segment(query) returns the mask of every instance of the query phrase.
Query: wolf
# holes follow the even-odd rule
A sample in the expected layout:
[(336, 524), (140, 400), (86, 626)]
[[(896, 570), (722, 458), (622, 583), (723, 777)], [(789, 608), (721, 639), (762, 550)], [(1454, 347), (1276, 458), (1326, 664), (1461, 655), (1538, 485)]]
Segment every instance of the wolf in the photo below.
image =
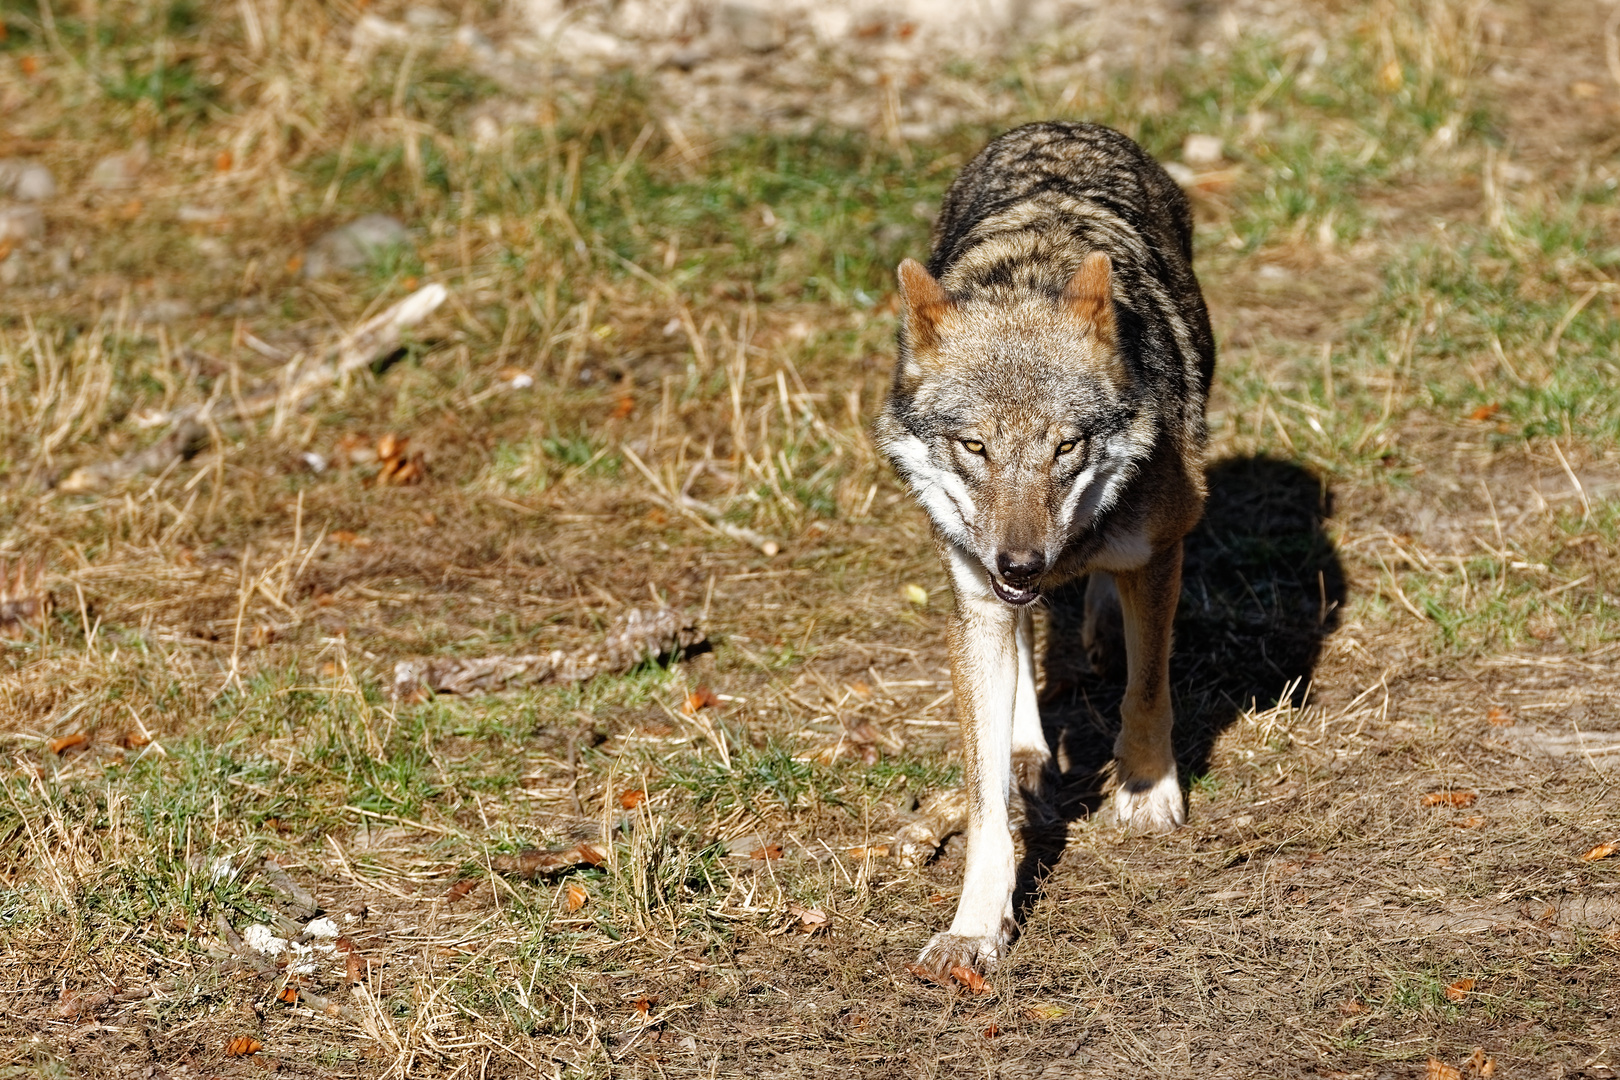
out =
[(1205, 405), (1216, 358), (1208, 314), (1192, 265), (1192, 215), (1188, 200), (1167, 173), (1129, 137), (1101, 125), (1043, 121), (996, 138), (963, 168), (944, 199), (927, 268), (909, 258), (898, 266), (902, 310), (893, 383), (874, 429), (875, 441), (926, 513), (955, 597), (948, 641), (955, 702), (964, 742), (967, 853), (963, 888), (952, 926), (926, 943), (919, 964), (942, 977), (958, 964), (988, 972), (1012, 941), (1015, 864), (1008, 806), (1012, 785), (1038, 798), (1052, 768), (1037, 703), (1032, 604), (1063, 583), (1087, 576), (1082, 643), (1098, 662), (1110, 648), (1110, 626), (1123, 638), (1127, 682), (1115, 752), (1111, 815), (1133, 831), (1169, 831), (1184, 824), (1185, 812), (1171, 737), (1173, 719), (1168, 676), (1172, 623), (1179, 596), (1183, 539), (1201, 517), (1204, 500)]

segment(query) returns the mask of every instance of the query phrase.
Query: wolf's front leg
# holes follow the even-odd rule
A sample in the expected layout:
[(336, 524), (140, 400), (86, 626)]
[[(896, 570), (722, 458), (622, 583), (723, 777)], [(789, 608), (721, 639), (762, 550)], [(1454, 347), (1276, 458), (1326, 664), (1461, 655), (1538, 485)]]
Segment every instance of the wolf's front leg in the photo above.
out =
[(956, 706), (964, 740), (965, 790), (968, 800), (965, 876), (956, 914), (949, 930), (933, 937), (923, 951), (919, 963), (942, 976), (958, 964), (987, 972), (1004, 956), (1013, 934), (1012, 904), (1016, 867), (1008, 814), (1015, 700), (1019, 686), (1019, 662), (1016, 630), (1020, 612), (994, 597), (982, 568), (970, 555), (952, 545), (945, 556), (957, 600), (949, 638)]
[(1127, 655), (1128, 687), (1121, 706), (1122, 726), (1115, 747), (1117, 783), (1111, 808), (1118, 823), (1137, 831), (1168, 832), (1185, 823), (1185, 810), (1172, 743), (1173, 715), (1168, 674), (1173, 619), (1179, 598), (1183, 546), (1178, 542), (1152, 556), (1143, 569), (1113, 574), (1119, 595)]

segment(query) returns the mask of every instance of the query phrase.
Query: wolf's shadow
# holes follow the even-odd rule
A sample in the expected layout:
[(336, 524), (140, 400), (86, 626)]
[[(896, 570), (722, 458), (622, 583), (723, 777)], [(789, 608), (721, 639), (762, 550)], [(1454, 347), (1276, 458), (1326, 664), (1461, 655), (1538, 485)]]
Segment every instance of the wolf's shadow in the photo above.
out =
[[(1176, 620), (1171, 675), (1176, 715), (1174, 739), (1183, 782), (1205, 775), (1216, 739), (1252, 705), (1263, 710), (1288, 697), (1303, 704), (1325, 637), (1335, 629), (1346, 593), (1340, 560), (1323, 525), (1332, 512), (1331, 495), (1322, 481), (1297, 464), (1265, 457), (1236, 457), (1217, 462), (1208, 469), (1209, 496), (1204, 519), (1186, 541), (1182, 593)], [(1051, 595), (1043, 654), (1044, 688), (1041, 712), (1048, 743), (1063, 768), (1043, 814), (1029, 814), (1016, 903), (1022, 913), (1037, 896), (1045, 871), (1061, 856), (1067, 823), (1097, 811), (1103, 802), (1103, 783), (1118, 729), (1124, 677), (1094, 675), (1080, 642), (1085, 584), (1081, 581)]]

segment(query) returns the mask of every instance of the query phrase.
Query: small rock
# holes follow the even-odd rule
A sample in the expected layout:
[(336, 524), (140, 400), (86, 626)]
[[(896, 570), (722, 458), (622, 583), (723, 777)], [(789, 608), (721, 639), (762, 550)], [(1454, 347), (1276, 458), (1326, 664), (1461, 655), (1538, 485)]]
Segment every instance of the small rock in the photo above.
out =
[(43, 165), (27, 159), (0, 159), (0, 194), (8, 194), (22, 201), (35, 202), (48, 200), (56, 194), (55, 180), (49, 169)]
[(376, 257), (389, 249), (406, 245), (410, 239), (409, 231), (400, 221), (388, 215), (370, 214), (325, 234), (309, 246), (304, 259), (303, 276), (312, 279), (327, 277), (335, 273), (362, 269)]
[(314, 938), (325, 939), (334, 939), (339, 936), (340, 931), (335, 921), (328, 917), (323, 917), (309, 922), (305, 928), (305, 933)]
[(45, 227), (43, 215), (38, 208), (31, 206), (0, 206), (0, 243), (12, 243), (37, 239), (43, 236)]
[(1182, 159), (1186, 164), (1195, 166), (1217, 164), (1222, 160), (1224, 151), (1222, 139), (1218, 136), (1206, 134), (1190, 134), (1185, 139), (1182, 151)]
[(290, 943), (284, 938), (277, 936), (271, 928), (262, 924), (252, 924), (244, 929), (241, 936), (244, 944), (255, 951), (269, 957), (276, 957), (287, 951)]
[(746, 51), (760, 53), (769, 52), (782, 47), (787, 42), (787, 30), (782, 20), (769, 9), (746, 3), (729, 2), (720, 4), (716, 12), (715, 29), (736, 46)]
[(150, 160), (150, 150), (144, 143), (140, 143), (128, 151), (103, 157), (91, 171), (89, 182), (93, 187), (105, 190), (117, 190), (132, 187), (140, 173)]

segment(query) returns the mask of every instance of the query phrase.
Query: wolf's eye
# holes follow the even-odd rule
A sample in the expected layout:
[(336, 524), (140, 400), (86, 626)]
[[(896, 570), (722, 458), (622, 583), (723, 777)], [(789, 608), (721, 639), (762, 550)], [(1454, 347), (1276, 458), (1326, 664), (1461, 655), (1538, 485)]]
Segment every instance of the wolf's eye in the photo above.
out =
[(1056, 450), (1056, 456), (1062, 456), (1074, 450), (1077, 445), (1077, 440), (1065, 440), (1059, 444)]
[(976, 440), (968, 439), (962, 441), (963, 447), (971, 453), (983, 456), (985, 448), (983, 442)]

